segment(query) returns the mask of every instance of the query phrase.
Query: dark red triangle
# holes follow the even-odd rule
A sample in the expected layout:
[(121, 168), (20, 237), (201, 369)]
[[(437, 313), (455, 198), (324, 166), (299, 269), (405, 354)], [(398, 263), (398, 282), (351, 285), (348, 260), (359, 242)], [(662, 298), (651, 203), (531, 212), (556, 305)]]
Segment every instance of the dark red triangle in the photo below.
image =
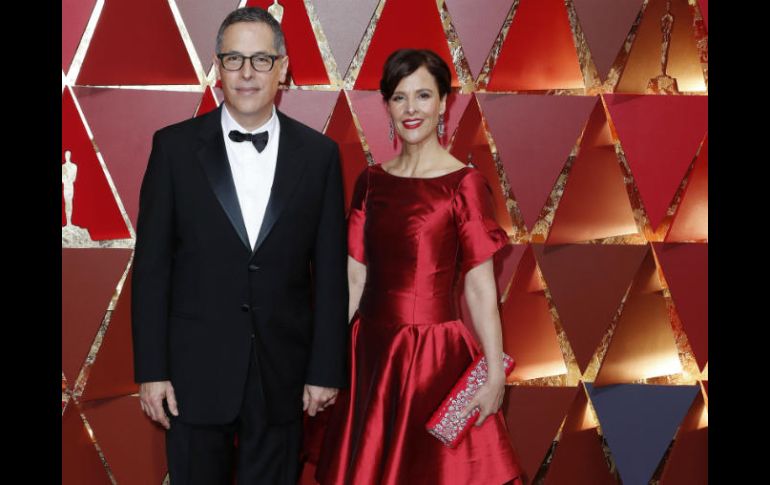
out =
[(62, 370), (73, 386), (88, 354), (108, 306), (115, 292), (117, 284), (124, 272), (131, 254), (131, 249), (70, 249), (62, 248)]
[(72, 400), (67, 406), (62, 417), (61, 434), (62, 485), (79, 485), (84, 484), (103, 485), (112, 485), (110, 479), (81, 417), (79, 406)]
[(506, 388), (506, 397), (503, 405), (503, 409), (511, 442), (519, 458), (519, 462), (524, 472), (523, 482), (527, 484), (532, 483), (547, 453), (576, 394), (581, 389), (573, 387), (553, 387), (511, 386)]
[[(165, 433), (163, 428), (149, 419), (141, 409), (138, 397), (128, 396), (118, 398), (91, 402), (83, 404), (83, 411), (91, 426), (95, 437), (117, 483), (160, 484), (166, 473)], [(135, 445), (127, 447), (127, 442)]]
[(133, 351), (131, 327), (131, 273), (130, 271), (124, 283), (116, 306), (111, 315), (110, 321), (95, 359), (91, 367), (81, 401), (116, 397), (139, 392), (139, 386), (134, 381)]
[(645, 245), (587, 245), (583, 244), (555, 245), (532, 244), (538, 263), (549, 289), (561, 323), (568, 337), (581, 371), (585, 370), (603, 335), (609, 326), (641, 263), (650, 248)]

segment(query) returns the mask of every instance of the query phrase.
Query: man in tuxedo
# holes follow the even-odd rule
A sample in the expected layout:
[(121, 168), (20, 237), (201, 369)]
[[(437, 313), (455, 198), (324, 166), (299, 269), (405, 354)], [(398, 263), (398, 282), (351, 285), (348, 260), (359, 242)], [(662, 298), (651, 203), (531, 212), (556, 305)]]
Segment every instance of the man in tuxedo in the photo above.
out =
[(171, 484), (230, 484), (235, 469), (240, 484), (295, 484), (298, 477), (303, 408), (312, 416), (334, 402), (338, 389), (345, 385), (347, 315), (346, 244), (342, 182), (337, 145), (332, 140), (275, 110), (274, 98), (287, 73), (288, 59), (280, 26), (264, 9), (243, 7), (229, 14), (220, 27), (214, 61), (224, 94), (223, 106), (205, 115), (157, 130), (141, 190), (132, 285), (133, 337), (136, 381), (140, 383), (141, 408), (150, 418), (164, 426)]

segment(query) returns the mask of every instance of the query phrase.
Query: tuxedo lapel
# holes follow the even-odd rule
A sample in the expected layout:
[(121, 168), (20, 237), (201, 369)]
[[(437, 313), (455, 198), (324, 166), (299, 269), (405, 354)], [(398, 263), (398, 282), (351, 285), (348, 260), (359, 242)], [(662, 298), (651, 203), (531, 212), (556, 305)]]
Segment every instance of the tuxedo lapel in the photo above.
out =
[(257, 240), (252, 254), (256, 253), (272, 229), (293, 192), (304, 171), (305, 159), (300, 156), (301, 138), (296, 131), (295, 122), (277, 110), (280, 123), (280, 135), (275, 174), (270, 196)]
[(218, 109), (204, 115), (203, 124), (200, 132), (200, 136), (203, 142), (197, 153), (199, 161), (207, 176), (213, 190), (221, 206), (239, 237), (246, 247), (251, 250), (236, 191), (232, 174), (228, 160), (221, 127), (221, 105)]

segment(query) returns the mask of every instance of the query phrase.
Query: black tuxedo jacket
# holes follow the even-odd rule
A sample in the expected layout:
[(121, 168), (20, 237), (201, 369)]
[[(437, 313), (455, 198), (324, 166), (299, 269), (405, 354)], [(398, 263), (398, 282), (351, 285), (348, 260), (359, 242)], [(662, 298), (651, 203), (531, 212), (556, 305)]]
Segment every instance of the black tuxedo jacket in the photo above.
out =
[(255, 343), (268, 420), (278, 423), (301, 417), (303, 384), (345, 388), (347, 319), (346, 236), (342, 182), (337, 145), (330, 139), (278, 111), (281, 126), (275, 176), (263, 223), (254, 249), (250, 248), (227, 156), (221, 126), (221, 107), (205, 115), (163, 128), (155, 133), (150, 157), (141, 189), (132, 280), (132, 322), (135, 380), (139, 382), (170, 380), (174, 388), (182, 421), (197, 424), (219, 424), (233, 421), (241, 406), (253, 338)]

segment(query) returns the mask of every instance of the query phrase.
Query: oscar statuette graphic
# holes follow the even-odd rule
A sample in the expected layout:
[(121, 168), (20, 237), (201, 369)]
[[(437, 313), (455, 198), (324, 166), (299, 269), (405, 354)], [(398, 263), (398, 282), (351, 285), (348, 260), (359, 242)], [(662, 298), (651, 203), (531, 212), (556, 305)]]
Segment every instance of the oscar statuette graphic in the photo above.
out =
[(671, 12), (671, 0), (667, 0), (666, 5), (666, 12), (661, 18), (661, 27), (662, 37), (661, 52), (661, 74), (649, 80), (646, 92), (649, 94), (678, 94), (679, 92), (676, 79), (667, 74), (667, 68), (671, 37), (671, 33), (673, 29), (674, 18)]
[(67, 150), (65, 153), (65, 163), (62, 164), (62, 180), (66, 222), (65, 226), (62, 227), (62, 244), (66, 246), (74, 244), (78, 241), (90, 241), (90, 236), (87, 230), (72, 223), (72, 218), (74, 207), (74, 203), (75, 181), (77, 177), (78, 166), (71, 159), (71, 151)]
[(284, 11), (284, 7), (279, 4), (278, 0), (274, 0), (274, 3), (268, 7), (268, 11), (275, 19), (279, 23), (281, 23)]

